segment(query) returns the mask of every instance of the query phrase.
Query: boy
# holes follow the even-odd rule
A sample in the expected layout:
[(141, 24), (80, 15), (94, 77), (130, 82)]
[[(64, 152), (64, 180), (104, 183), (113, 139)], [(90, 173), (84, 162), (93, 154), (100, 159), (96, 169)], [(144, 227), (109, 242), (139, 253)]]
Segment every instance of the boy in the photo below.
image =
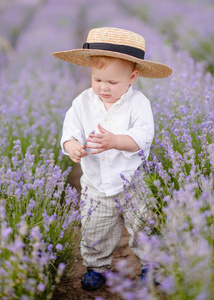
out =
[[(83, 231), (81, 245), (81, 252), (87, 271), (81, 280), (82, 288), (88, 290), (96, 289), (102, 286), (105, 281), (104, 273), (111, 267), (112, 253), (119, 243), (121, 235), (123, 220), (131, 236), (129, 245), (141, 261), (143, 266), (141, 278), (144, 279), (147, 271), (142, 250), (138, 247), (136, 238), (140, 229), (133, 217), (130, 207), (126, 205), (124, 209), (119, 208), (115, 201), (122, 205), (124, 201), (124, 184), (121, 174), (130, 182), (136, 170), (140, 168), (141, 160), (139, 153), (141, 148), (147, 158), (154, 135), (154, 128), (153, 117), (149, 101), (141, 92), (133, 90), (132, 85), (139, 76), (150, 78), (162, 78), (170, 76), (172, 72), (171, 68), (162, 64), (144, 60), (145, 48), (145, 41), (142, 36), (126, 30), (115, 28), (97, 28), (91, 30), (88, 35), (87, 42), (83, 45), (83, 49), (77, 49), (52, 53), (56, 57), (78, 65), (90, 67), (92, 87), (80, 94), (73, 102), (65, 117), (61, 142), (62, 150), (76, 163), (80, 162), (83, 173), (81, 178), (82, 196), (86, 203), (84, 209), (81, 209)], [(127, 191), (131, 203), (135, 201), (143, 214), (145, 209), (139, 195), (128, 187)], [(95, 207), (91, 214), (91, 207)], [(84, 192), (87, 187), (87, 196)], [(90, 218), (86, 217), (90, 214)]]

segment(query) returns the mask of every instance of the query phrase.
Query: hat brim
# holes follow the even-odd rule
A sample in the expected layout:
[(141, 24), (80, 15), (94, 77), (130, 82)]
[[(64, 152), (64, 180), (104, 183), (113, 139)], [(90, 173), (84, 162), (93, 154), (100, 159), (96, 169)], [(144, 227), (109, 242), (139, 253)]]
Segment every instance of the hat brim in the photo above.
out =
[(55, 52), (51, 54), (57, 58), (58, 58), (76, 65), (90, 67), (90, 56), (106, 56), (118, 58), (130, 61), (136, 63), (136, 68), (139, 72), (139, 76), (147, 78), (164, 78), (169, 77), (172, 73), (172, 69), (168, 66), (164, 64), (156, 62), (141, 59), (125, 54), (112, 51), (92, 49), (76, 49), (72, 50), (65, 51)]

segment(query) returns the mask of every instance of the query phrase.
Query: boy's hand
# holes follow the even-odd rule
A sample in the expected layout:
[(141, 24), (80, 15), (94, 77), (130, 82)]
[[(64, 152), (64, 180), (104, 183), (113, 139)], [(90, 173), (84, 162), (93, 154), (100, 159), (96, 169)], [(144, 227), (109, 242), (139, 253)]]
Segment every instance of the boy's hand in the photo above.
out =
[(94, 133), (89, 134), (89, 136), (87, 140), (90, 144), (87, 144), (87, 147), (93, 149), (97, 149), (93, 151), (91, 151), (91, 154), (97, 154), (110, 149), (116, 148), (117, 142), (117, 136), (114, 134), (106, 130), (99, 124), (98, 123), (98, 128), (100, 132), (101, 133), (97, 133), (93, 134)]
[(98, 124), (98, 128), (100, 132), (101, 133), (93, 134), (94, 133), (89, 134), (87, 141), (91, 144), (87, 144), (87, 148), (96, 149), (92, 151), (91, 154), (97, 154), (107, 150), (114, 149), (122, 151), (135, 152), (140, 150), (138, 149), (140, 149), (138, 145), (130, 136), (126, 135), (114, 134), (102, 128), (100, 124)]
[(87, 156), (88, 154), (86, 151), (84, 146), (76, 140), (69, 140), (64, 143), (64, 147), (65, 149), (68, 153), (70, 158), (73, 162), (78, 163), (80, 162), (82, 157)]

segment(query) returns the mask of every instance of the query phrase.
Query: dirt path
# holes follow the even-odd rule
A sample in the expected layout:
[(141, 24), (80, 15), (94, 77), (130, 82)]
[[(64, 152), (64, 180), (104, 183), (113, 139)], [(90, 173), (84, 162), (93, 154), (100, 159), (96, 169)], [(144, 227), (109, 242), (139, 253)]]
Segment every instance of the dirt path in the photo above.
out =
[[(65, 284), (67, 285), (59, 285), (56, 291), (52, 300), (82, 300), (95, 299), (99, 296), (106, 300), (113, 299), (120, 299), (113, 295), (108, 291), (108, 287), (104, 286), (96, 291), (86, 291), (82, 290), (80, 281), (83, 275), (86, 271), (86, 268), (82, 264), (82, 258), (78, 252), (79, 258), (77, 264), (77, 270), (73, 279)], [(112, 269), (110, 270), (115, 271), (115, 265), (118, 260), (122, 259), (126, 259), (133, 268), (135, 274), (131, 274), (134, 276), (140, 276), (141, 270), (141, 266), (139, 260), (130, 249), (128, 245), (129, 235), (124, 226), (119, 247), (115, 250), (114, 255)], [(71, 179), (71, 183), (78, 191), (80, 190), (79, 179), (81, 175), (81, 171), (79, 166), (76, 164), (73, 173), (74, 174)]]

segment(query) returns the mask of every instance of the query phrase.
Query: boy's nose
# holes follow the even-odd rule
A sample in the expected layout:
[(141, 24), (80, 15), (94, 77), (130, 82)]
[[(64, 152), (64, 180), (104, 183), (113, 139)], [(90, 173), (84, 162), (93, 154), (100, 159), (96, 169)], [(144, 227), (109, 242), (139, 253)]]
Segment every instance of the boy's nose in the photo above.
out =
[(103, 91), (107, 91), (109, 89), (108, 84), (104, 83), (102, 83), (100, 87), (101, 90)]

